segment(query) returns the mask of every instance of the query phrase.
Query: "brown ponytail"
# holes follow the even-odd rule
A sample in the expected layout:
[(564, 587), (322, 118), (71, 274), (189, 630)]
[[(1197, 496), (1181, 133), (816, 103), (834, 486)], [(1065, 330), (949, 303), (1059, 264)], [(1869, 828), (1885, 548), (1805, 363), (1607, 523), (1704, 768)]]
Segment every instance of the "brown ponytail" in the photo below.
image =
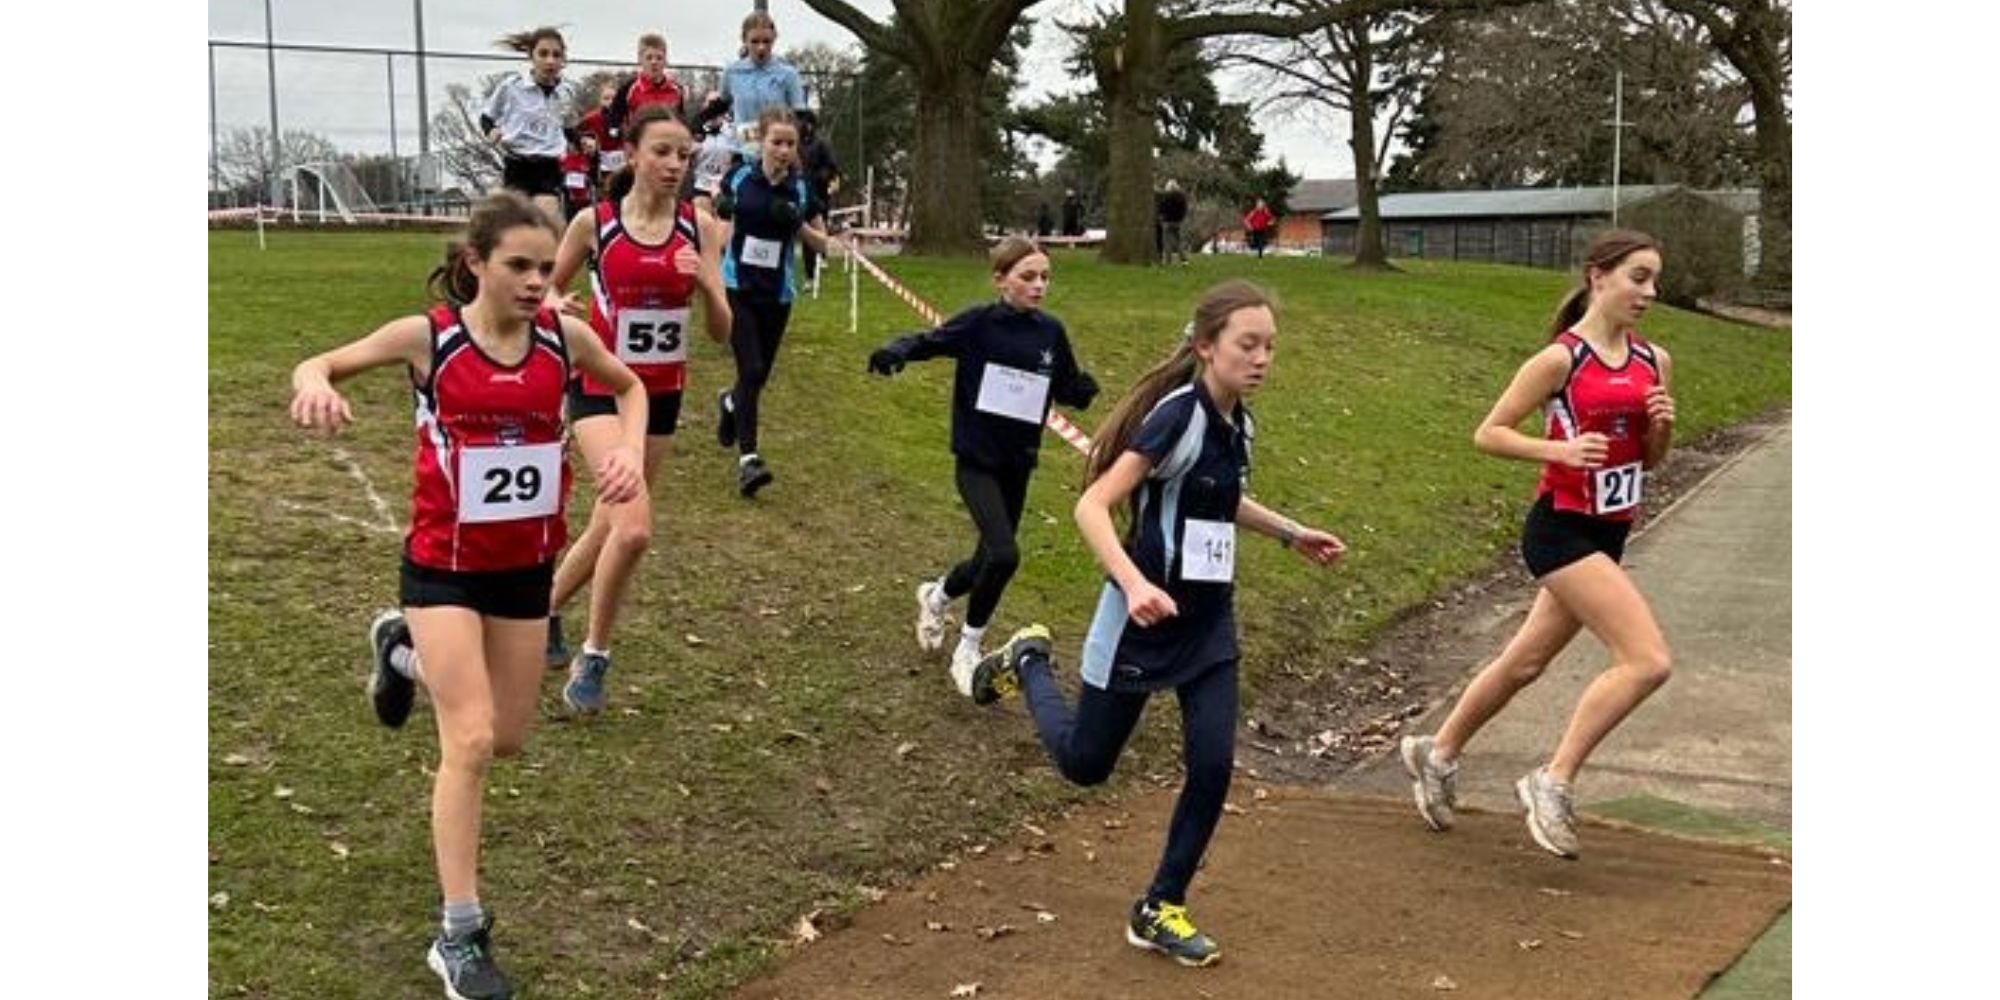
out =
[[(627, 117), (623, 127), (623, 143), (634, 152), (643, 142), (648, 127), (658, 123), (669, 123), (679, 128), (685, 135), (691, 151), (693, 138), (686, 125), (671, 108), (663, 104), (650, 104), (642, 106)], [(628, 153), (626, 161), (610, 178), (607, 184), (606, 198), (614, 202), (622, 200), (632, 189), (636, 180), (634, 155)]]
[(1586, 250), (1581, 283), (1569, 291), (1559, 305), (1552, 319), (1550, 336), (1556, 336), (1572, 328), (1587, 312), (1590, 301), (1590, 278), (1593, 271), (1610, 271), (1631, 254), (1643, 250), (1661, 251), (1660, 245), (1655, 238), (1643, 232), (1626, 229), (1611, 229), (1599, 234)]
[(433, 296), (457, 306), (466, 306), (477, 296), (479, 285), (470, 265), (474, 258), (483, 261), (488, 259), (506, 232), (521, 226), (538, 226), (554, 234), (554, 227), (546, 215), (520, 194), (512, 191), (499, 191), (481, 200), (472, 211), (464, 239), (448, 241), (443, 262), (428, 275), (427, 288)]
[(1144, 419), (1167, 393), (1199, 376), (1199, 359), (1194, 347), (1198, 343), (1214, 344), (1232, 314), (1242, 309), (1261, 307), (1277, 311), (1276, 299), (1262, 287), (1241, 279), (1226, 281), (1209, 289), (1198, 303), (1178, 345), (1166, 359), (1142, 375), (1099, 427), (1086, 460), (1085, 486), (1089, 485), (1106, 472), (1129, 446)]
[(538, 43), (545, 39), (553, 39), (566, 56), (567, 46), (564, 37), (557, 28), (549, 26), (542, 26), (508, 34), (496, 40), (495, 45), (524, 54), (531, 54)]

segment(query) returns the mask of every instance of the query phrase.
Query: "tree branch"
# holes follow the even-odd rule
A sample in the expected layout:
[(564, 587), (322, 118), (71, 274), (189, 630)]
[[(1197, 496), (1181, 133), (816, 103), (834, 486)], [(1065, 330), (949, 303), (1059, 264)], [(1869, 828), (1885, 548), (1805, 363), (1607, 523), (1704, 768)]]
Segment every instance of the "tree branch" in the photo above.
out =
[(1326, 0), (1309, 13), (1294, 15), (1259, 13), (1216, 14), (1162, 20), (1163, 41), (1169, 46), (1218, 35), (1245, 34), (1281, 38), (1295, 37), (1336, 23), (1393, 13), (1430, 13), (1495, 9), (1530, 4), (1538, 0)]
[(915, 65), (916, 54), (910, 45), (896, 33), (843, 0), (803, 0), (809, 8), (850, 31), (869, 49), (908, 65)]

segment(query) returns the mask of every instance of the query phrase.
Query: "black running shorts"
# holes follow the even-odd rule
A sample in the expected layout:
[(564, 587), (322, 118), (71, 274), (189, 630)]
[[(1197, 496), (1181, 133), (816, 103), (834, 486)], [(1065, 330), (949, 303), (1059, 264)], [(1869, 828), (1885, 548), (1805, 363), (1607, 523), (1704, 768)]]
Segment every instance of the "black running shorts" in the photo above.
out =
[[(647, 433), (649, 437), (668, 437), (676, 433), (683, 397), (681, 390), (649, 395)], [(567, 400), (567, 418), (572, 423), (582, 419), (601, 416), (615, 416), (617, 412), (615, 397), (609, 394), (600, 395), (584, 393), (580, 381), (572, 381), (568, 387)]]
[(531, 156), (508, 156), (503, 159), (503, 186), (528, 196), (547, 195), (566, 201), (560, 160), (553, 157)]
[(554, 561), (520, 569), (480, 572), (452, 571), (414, 564), (405, 554), (401, 571), (401, 604), (405, 607), (455, 606), (468, 608), (488, 617), (515, 619), (540, 619), (549, 616)]
[(1604, 553), (1614, 562), (1620, 562), (1632, 522), (1609, 520), (1574, 511), (1556, 511), (1553, 506), (1553, 494), (1543, 493), (1528, 512), (1521, 542), (1522, 556), (1531, 574), (1538, 579), (1595, 553)]

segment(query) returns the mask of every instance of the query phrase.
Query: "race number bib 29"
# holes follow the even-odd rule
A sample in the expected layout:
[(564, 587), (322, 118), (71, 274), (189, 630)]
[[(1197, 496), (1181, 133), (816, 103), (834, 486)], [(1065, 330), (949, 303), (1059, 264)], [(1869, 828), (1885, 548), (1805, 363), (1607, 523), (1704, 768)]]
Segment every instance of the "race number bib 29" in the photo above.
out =
[(985, 365), (975, 406), (977, 410), (1038, 425), (1043, 422), (1050, 382), (1049, 377), (990, 362)]
[(625, 308), (618, 310), (616, 356), (625, 363), (659, 364), (684, 362), (688, 356), (684, 333), (689, 317), (689, 309), (663, 309)]
[(1181, 553), (1182, 579), (1190, 581), (1213, 582), (1228, 582), (1233, 581), (1236, 525), (1231, 522), (1210, 521), (1190, 518), (1186, 522)]
[(1644, 473), (1640, 462), (1634, 462), (1619, 466), (1595, 470), (1593, 474), (1593, 509), (1595, 513), (1606, 514), (1626, 510), (1638, 504), (1642, 498)]
[(611, 173), (621, 168), (625, 164), (626, 156), (623, 150), (617, 149), (599, 151), (599, 170), (603, 173)]
[(486, 523), (552, 516), (559, 510), (563, 446), (559, 441), (543, 444), (508, 446), (466, 447), (459, 456), (459, 521), (466, 523)]
[(781, 256), (782, 242), (764, 239), (753, 236), (746, 236), (740, 260), (743, 264), (760, 268), (775, 269), (779, 267)]

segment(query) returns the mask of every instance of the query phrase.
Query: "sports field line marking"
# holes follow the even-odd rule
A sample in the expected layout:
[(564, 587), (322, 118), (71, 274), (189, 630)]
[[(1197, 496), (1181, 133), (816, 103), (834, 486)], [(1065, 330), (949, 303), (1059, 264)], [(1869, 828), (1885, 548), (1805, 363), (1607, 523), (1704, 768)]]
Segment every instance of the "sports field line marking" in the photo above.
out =
[(369, 521), (321, 508), (300, 503), (282, 498), (277, 498), (276, 502), (283, 508), (296, 512), (320, 515), (337, 522), (356, 526), (372, 532), (400, 534), (402, 530), (393, 524), (386, 524), (375, 521)]
[(354, 457), (342, 447), (334, 446), (334, 453), (348, 468), (352, 476), (361, 484), (366, 498), (387, 530), (395, 532), (401, 531), (393, 514), (387, 503), (373, 485), (372, 480)]
[[(947, 319), (941, 312), (913, 292), (859, 251), (857, 242), (848, 238), (844, 243), (852, 258), (873, 277), (905, 302), (923, 319), (933, 325), (942, 324)], [(1051, 408), (1044, 423), (1048, 428), (1085, 455), (1090, 452), (1091, 440), (1085, 432), (1062, 414)]]

